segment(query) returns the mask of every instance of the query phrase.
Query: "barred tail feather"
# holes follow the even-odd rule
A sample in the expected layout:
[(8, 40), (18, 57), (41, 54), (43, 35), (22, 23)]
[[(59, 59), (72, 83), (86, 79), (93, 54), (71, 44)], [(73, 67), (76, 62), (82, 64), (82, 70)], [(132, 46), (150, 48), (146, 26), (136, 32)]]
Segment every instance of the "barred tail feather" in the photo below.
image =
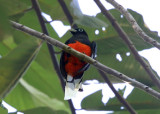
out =
[(65, 89), (65, 93), (64, 100), (68, 100), (76, 97), (77, 91), (78, 93), (79, 88), (82, 88), (82, 86), (80, 82), (82, 80), (78, 79), (73, 79), (73, 77), (69, 75), (67, 77)]
[(77, 91), (74, 86), (74, 83), (68, 83), (67, 81), (65, 88), (65, 95), (64, 100), (68, 100), (76, 97)]

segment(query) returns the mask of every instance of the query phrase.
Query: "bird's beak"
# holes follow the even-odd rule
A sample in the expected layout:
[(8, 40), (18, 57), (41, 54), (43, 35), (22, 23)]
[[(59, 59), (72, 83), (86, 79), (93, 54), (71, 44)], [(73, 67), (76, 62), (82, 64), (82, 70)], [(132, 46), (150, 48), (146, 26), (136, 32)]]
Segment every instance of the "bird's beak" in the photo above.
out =
[(73, 34), (74, 34), (78, 31), (76, 30), (71, 28), (69, 31)]

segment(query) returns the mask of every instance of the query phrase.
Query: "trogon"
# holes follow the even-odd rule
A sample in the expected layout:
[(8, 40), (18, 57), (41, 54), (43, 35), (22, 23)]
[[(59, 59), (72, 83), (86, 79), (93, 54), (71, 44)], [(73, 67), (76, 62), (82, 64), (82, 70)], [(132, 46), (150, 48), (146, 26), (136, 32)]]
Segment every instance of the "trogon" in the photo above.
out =
[[(79, 91), (83, 91), (82, 84), (82, 77), (85, 71), (89, 68), (90, 64), (85, 62), (70, 54), (63, 51), (62, 52), (60, 60), (60, 67), (61, 73), (65, 80), (65, 93), (64, 100), (67, 100), (71, 99), (76, 96), (77, 92)], [(87, 34), (84, 29), (78, 28), (76, 29), (71, 29), (70, 31), (72, 35), (72, 37), (65, 42), (65, 44), (76, 50), (89, 56), (95, 59), (97, 50), (96, 48), (96, 44), (93, 40), (93, 42), (90, 42)]]

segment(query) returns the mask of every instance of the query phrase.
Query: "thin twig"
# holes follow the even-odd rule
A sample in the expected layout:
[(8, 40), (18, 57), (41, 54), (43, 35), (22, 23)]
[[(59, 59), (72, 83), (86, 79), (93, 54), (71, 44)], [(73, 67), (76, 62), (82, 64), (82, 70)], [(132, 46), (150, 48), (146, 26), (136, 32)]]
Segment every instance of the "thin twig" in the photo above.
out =
[(157, 48), (160, 49), (160, 43), (155, 40), (146, 34), (140, 27), (137, 23), (133, 16), (121, 5), (114, 0), (105, 0), (114, 6), (117, 10), (125, 16), (128, 21), (132, 26), (132, 27), (134, 30), (142, 39), (150, 44), (151, 44)]
[[(57, 74), (60, 80), (62, 88), (63, 88), (63, 92), (64, 91), (65, 85), (63, 78), (60, 71), (59, 66), (56, 55), (55, 56), (55, 51), (52, 45), (48, 43), (47, 42), (48, 49), (51, 57), (52, 63)], [(49, 35), (49, 34), (45, 25), (45, 20), (44, 22), (43, 18), (41, 14), (41, 11), (38, 3), (37, 0), (31, 0), (32, 2), (33, 7), (35, 10), (39, 20), (41, 27), (42, 30), (44, 34)], [(72, 114), (75, 114), (75, 109), (71, 100), (68, 100), (68, 101)]]
[(98, 70), (100, 74), (111, 89), (120, 102), (122, 103), (131, 114), (138, 114), (136, 112), (130, 104), (118, 93), (110, 81), (108, 77), (103, 71), (99, 70)]
[(67, 45), (66, 45), (63, 43), (57, 40), (56, 40), (53, 38), (44, 34), (45, 33), (42, 33), (30, 28), (18, 23), (14, 22), (15, 21), (10, 21), (10, 22), (13, 27), (14, 28), (24, 32), (33, 36), (35, 36), (35, 38), (40, 38), (38, 39), (44, 40), (53, 45), (61, 49), (62, 49), (68, 53), (75, 56), (81, 60), (82, 60), (93, 65), (95, 67), (109, 74), (111, 74), (116, 77), (125, 82), (127, 82), (134, 86), (135, 87), (136, 87), (144, 91), (158, 99), (160, 99), (160, 93), (156, 91), (144, 84), (142, 84), (142, 83), (130, 78), (127, 76), (119, 72), (104, 65), (88, 56), (73, 49)]
[[(63, 90), (64, 88), (65, 85), (60, 72), (59, 67), (56, 56), (55, 57), (55, 53), (54, 49), (51, 44), (47, 43), (47, 44), (51, 58), (54, 68), (56, 71), (56, 72), (60, 79)], [(41, 26), (41, 28), (44, 34), (48, 35), (49, 37), (49, 34), (46, 27), (45, 23), (41, 14), (41, 11), (39, 6), (37, 2), (37, 0), (31, 0), (32, 2), (33, 8), (34, 8), (36, 13)]]
[(128, 36), (119, 25), (112, 15), (110, 14), (99, 0), (94, 0), (98, 6), (101, 10), (101, 11), (112, 24), (115, 29), (124, 42), (126, 43), (128, 47), (131, 51), (133, 54), (135, 58), (143, 67), (149, 75), (153, 82), (153, 84), (154, 82), (159, 89), (160, 89), (160, 81), (158, 77), (154, 74), (150, 67), (140, 55), (139, 55), (137, 50), (130, 39), (129, 38)]
[(79, 27), (75, 24), (73, 24), (73, 18), (68, 9), (64, 1), (65, 0), (58, 0), (58, 1), (60, 4), (68, 20), (70, 24), (73, 28), (77, 28)]

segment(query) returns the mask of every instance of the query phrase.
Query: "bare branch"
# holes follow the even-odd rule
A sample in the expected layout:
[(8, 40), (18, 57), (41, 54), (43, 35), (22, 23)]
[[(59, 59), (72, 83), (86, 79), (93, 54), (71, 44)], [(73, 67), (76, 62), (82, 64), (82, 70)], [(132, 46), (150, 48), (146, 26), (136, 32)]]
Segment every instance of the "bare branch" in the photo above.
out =
[[(51, 58), (54, 68), (57, 74), (58, 75), (61, 82), (61, 84), (64, 91), (64, 89), (65, 85), (61, 75), (58, 63), (57, 58), (56, 58), (54, 49), (51, 44), (47, 43), (48, 48)], [(41, 11), (39, 6), (37, 0), (31, 0), (32, 2), (33, 7), (36, 13), (41, 26), (41, 28), (44, 34), (48, 35), (49, 37), (49, 34), (46, 27), (45, 23), (41, 14)]]
[(153, 82), (153, 84), (154, 82), (159, 89), (160, 89), (160, 81), (159, 77), (156, 76), (153, 72), (150, 67), (140, 55), (139, 55), (137, 50), (130, 39), (129, 38), (128, 36), (123, 30), (112, 15), (109, 13), (99, 0), (94, 0), (101, 10), (101, 11), (112, 24), (115, 29), (124, 42), (126, 43), (128, 47), (131, 51), (135, 58), (143, 67), (149, 75)]
[(114, 6), (117, 10), (125, 16), (128, 21), (132, 26), (132, 27), (134, 30), (142, 39), (150, 44), (151, 44), (160, 50), (160, 43), (155, 40), (146, 34), (140, 27), (137, 23), (133, 16), (121, 5), (114, 0), (105, 0)]
[[(73, 25), (73, 28), (76, 28), (79, 27), (76, 24), (73, 25), (73, 19), (63, 0), (59, 0), (59, 2), (66, 16), (67, 16), (67, 18), (70, 23), (70, 25)], [(118, 98), (120, 102), (122, 102), (122, 104), (125, 104), (126, 107), (127, 107), (128, 110), (129, 110), (131, 113), (134, 112), (134, 110), (132, 110), (133, 108), (129, 104), (127, 105), (126, 101), (124, 99), (122, 100)], [(112, 91), (114, 92), (114, 90), (111, 88)], [(106, 83), (109, 83), (105, 80)], [(99, 70), (100, 72), (103, 72)], [(118, 95), (115, 96), (117, 97)], [(111, 83), (110, 85), (112, 85)], [(111, 86), (108, 86), (111, 87)], [(135, 114), (135, 113), (132, 113)], [(98, 70), (98, 69), (97, 69)], [(102, 75), (101, 76), (102, 76)]]
[(136, 87), (144, 91), (158, 99), (160, 99), (160, 93), (147, 86), (146, 85), (139, 82), (135, 80), (130, 78), (123, 74), (119, 72), (104, 65), (88, 56), (73, 49), (67, 45), (66, 45), (63, 43), (57, 40), (56, 40), (53, 38), (35, 30), (25, 26), (21, 24), (17, 23), (13, 21), (10, 22), (11, 24), (14, 28), (24, 32), (33, 36), (35, 36), (35, 38), (39, 38), (39, 39), (47, 41), (49, 43), (62, 49), (68, 53), (73, 55), (86, 62), (91, 64), (95, 67), (109, 74), (111, 74), (116, 77), (120, 79), (125, 82), (127, 82)]
[(131, 114), (138, 114), (136, 112), (130, 104), (118, 93), (110, 81), (108, 77), (103, 71), (99, 70), (98, 70), (100, 74), (111, 89), (120, 102), (122, 103)]
[[(60, 80), (62, 88), (63, 88), (63, 92), (64, 91), (65, 85), (63, 78), (61, 74), (59, 66), (56, 55), (55, 56), (55, 51), (53, 46), (51, 44), (47, 43), (47, 46), (51, 57), (52, 63), (57, 74)], [(40, 6), (39, 5), (37, 1), (38, 0), (31, 0), (32, 2), (33, 7), (36, 13), (41, 26), (41, 28), (44, 34), (49, 35), (49, 34), (45, 25), (45, 22), (41, 14)], [(75, 109), (71, 100), (68, 100), (68, 101), (72, 114), (75, 114)]]
[(68, 20), (70, 24), (73, 28), (77, 28), (78, 26), (75, 24), (73, 24), (73, 18), (68, 9), (64, 1), (65, 0), (58, 0), (58, 1), (60, 4)]

